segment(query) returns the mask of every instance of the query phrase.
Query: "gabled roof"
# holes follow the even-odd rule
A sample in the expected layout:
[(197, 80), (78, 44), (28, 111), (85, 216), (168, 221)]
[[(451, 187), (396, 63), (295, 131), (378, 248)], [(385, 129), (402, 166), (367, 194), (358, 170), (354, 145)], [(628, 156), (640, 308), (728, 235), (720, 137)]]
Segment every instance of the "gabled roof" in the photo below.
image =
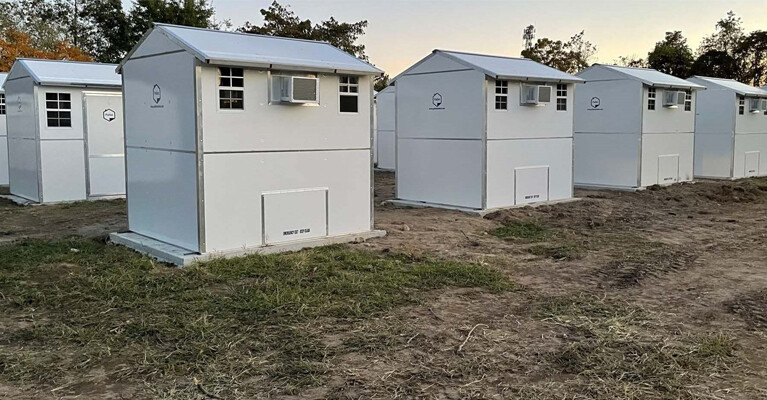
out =
[(594, 64), (594, 65), (579, 73), (578, 76), (589, 70), (600, 68), (619, 73), (628, 78), (639, 81), (646, 85), (653, 87), (659, 87), (693, 89), (705, 89), (705, 87), (671, 75), (660, 72), (654, 69), (646, 68), (635, 68), (612, 65)]
[(708, 87), (715, 86), (733, 91), (740, 96), (750, 96), (767, 98), (767, 90), (758, 88), (730, 79), (719, 78), (699, 76), (695, 76), (689, 79), (694, 82), (698, 82)]
[(154, 31), (159, 31), (180, 47), (193, 55), (202, 62), (209, 64), (240, 66), (249, 66), (276, 69), (302, 70), (337, 73), (351, 73), (371, 75), (381, 75), (383, 71), (325, 42), (213, 30), (165, 24), (155, 24), (152, 28), (122, 62), (121, 67), (141, 45), (146, 37)]
[(54, 60), (30, 59), (17, 59), (8, 75), (12, 77), (23, 72), (19, 69), (25, 70), (37, 85), (58, 86), (97, 87), (122, 87), (122, 79), (115, 71), (116, 64), (106, 64), (87, 62), (81, 62)]
[(583, 82), (583, 79), (547, 66), (526, 58), (518, 58), (442, 50), (436, 49), (428, 56), (392, 79), (392, 83), (401, 76), (406, 75), (409, 71), (435, 55), (442, 55), (473, 69), (477, 70), (494, 79), (575, 83)]
[(9, 73), (0, 73), (0, 92), (4, 92), (3, 86), (8, 74)]

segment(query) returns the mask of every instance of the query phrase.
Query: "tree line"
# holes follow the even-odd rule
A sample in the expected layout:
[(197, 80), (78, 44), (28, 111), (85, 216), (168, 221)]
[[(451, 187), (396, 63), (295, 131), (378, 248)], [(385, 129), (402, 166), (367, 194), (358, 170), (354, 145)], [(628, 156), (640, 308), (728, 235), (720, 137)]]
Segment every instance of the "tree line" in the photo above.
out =
[[(622, 56), (613, 62), (618, 65), (634, 67), (647, 67), (685, 79), (697, 75), (733, 79), (755, 86), (767, 85), (767, 31), (745, 32), (742, 26), (742, 20), (730, 10), (725, 17), (717, 22), (713, 33), (702, 40), (698, 49), (694, 52), (680, 30), (667, 32), (662, 40), (658, 41), (645, 58), (633, 56)], [(523, 56), (570, 73), (575, 73), (589, 66), (597, 51), (596, 46), (584, 39), (584, 32), (582, 31), (565, 41), (540, 38), (531, 46), (521, 51)], [(529, 40), (528, 36), (523, 36), (524, 40)], [(529, 26), (525, 32), (531, 31)]]

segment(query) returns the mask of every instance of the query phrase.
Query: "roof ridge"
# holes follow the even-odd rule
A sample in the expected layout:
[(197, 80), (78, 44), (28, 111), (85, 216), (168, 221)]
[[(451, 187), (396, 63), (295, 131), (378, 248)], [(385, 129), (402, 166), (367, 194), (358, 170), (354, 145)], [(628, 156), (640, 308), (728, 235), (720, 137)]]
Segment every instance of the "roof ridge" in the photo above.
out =
[(446, 53), (462, 54), (467, 55), (477, 56), (484, 57), (497, 58), (513, 60), (528, 61), (534, 61), (530, 59), (523, 57), (515, 57), (490, 54), (475, 53), (471, 52), (459, 51), (439, 49), (435, 49), (434, 51)]
[(43, 58), (17, 58), (16, 61), (31, 61), (40, 62), (63, 63), (79, 64), (90, 65), (98, 65), (115, 67), (119, 64), (106, 63), (86, 61), (68, 60), (43, 59)]

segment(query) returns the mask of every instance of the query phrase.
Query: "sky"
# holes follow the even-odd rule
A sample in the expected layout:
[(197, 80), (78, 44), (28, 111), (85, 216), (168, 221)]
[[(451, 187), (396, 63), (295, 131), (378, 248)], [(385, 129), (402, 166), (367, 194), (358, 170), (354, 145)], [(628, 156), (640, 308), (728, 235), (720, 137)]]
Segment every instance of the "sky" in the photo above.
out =
[[(522, 30), (532, 23), (536, 28), (536, 38), (546, 37), (564, 41), (581, 30), (585, 30), (585, 39), (597, 45), (598, 51), (592, 62), (611, 63), (620, 56), (645, 56), (655, 43), (663, 38), (666, 31), (681, 30), (694, 51), (702, 38), (713, 33), (715, 23), (731, 10), (741, 17), (745, 31), (767, 30), (767, 0), (489, 0), (281, 0), (281, 4), (289, 6), (299, 17), (317, 22), (333, 17), (344, 22), (368, 21), (368, 27), (360, 42), (365, 45), (370, 62), (394, 76), (427, 55), (434, 49), (440, 49), (513, 56), (518, 56), (523, 47)], [(259, 24), (263, 21), (259, 10), (270, 5), (272, 0), (212, 0), (218, 20), (230, 20), (235, 28), (247, 21)], [(132, 0), (122, 0), (127, 7)]]

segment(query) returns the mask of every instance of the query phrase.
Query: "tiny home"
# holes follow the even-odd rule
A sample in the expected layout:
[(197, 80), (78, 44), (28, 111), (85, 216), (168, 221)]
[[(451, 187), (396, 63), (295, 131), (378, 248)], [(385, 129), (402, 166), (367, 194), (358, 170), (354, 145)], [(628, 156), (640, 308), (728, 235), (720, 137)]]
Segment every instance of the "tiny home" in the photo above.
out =
[(376, 111), (376, 166), (378, 170), (393, 171), (395, 168), (394, 159), (395, 137), (395, 92), (393, 86), (389, 86), (375, 95)]
[(693, 159), (696, 91), (705, 87), (652, 69), (623, 67), (596, 64), (576, 74), (587, 82), (577, 87), (575, 106), (575, 186), (602, 187), (635, 190), (658, 184), (668, 184), (693, 180)]
[(582, 79), (527, 59), (437, 50), (393, 79), (396, 98), (396, 148), (395, 152), (397, 203), (427, 205), (468, 210), (485, 210), (539, 202), (570, 199), (573, 193), (572, 178), (573, 95), (575, 83)]
[(50, 203), (94, 199), (125, 195), (125, 185), (122, 103), (120, 78), (115, 71), (116, 65), (80, 62), (20, 59), (13, 64), (5, 83), (7, 118), (10, 192), (16, 200), (43, 203)]
[(281, 251), (383, 235), (373, 230), (372, 185), (372, 101), (374, 77), (383, 74), (380, 70), (326, 43), (158, 24), (154, 25), (118, 67), (123, 78), (126, 115), (127, 183), (129, 232), (111, 235), (113, 240), (163, 260), (183, 265), (215, 256), (233, 256), (253, 252)]
[(697, 94), (696, 102), (695, 143), (694, 176), (704, 178), (716, 178), (731, 179), (767, 175), (767, 91), (760, 89), (729, 79), (694, 76), (689, 81), (706, 87), (705, 91)]
[(7, 76), (7, 73), (0, 73), (0, 186), (8, 186), (9, 182), (8, 171), (8, 160), (7, 137), (6, 115), (7, 111), (5, 93), (2, 88)]

